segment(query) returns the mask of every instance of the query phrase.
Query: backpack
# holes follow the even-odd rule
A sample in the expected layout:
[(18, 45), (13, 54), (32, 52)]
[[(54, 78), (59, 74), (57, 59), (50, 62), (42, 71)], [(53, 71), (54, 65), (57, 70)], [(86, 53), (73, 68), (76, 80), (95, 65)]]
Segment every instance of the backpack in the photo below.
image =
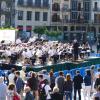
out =
[(44, 85), (44, 87), (40, 89), (40, 100), (46, 100), (46, 99), (47, 95), (46, 97), (45, 86), (47, 85)]

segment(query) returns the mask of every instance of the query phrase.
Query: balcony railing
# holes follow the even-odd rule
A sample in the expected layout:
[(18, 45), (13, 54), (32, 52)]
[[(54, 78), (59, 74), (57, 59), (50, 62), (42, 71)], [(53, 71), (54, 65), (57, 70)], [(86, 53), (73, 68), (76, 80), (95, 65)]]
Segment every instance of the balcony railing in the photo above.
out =
[(29, 2), (22, 2), (24, 3), (20, 2), (21, 3), (17, 2), (18, 7), (19, 6), (21, 6), (24, 7), (22, 6), (27, 7), (40, 8), (42, 9), (46, 8), (44, 9), (47, 9), (51, 6), (48, 4), (36, 4), (32, 2), (28, 1)]
[(100, 24), (100, 20), (97, 20), (92, 23), (96, 24)]
[(62, 12), (70, 12), (72, 10), (69, 8), (62, 8), (62, 10), (61, 8)]
[(98, 12), (100, 11), (100, 8), (93, 8), (93, 11)]

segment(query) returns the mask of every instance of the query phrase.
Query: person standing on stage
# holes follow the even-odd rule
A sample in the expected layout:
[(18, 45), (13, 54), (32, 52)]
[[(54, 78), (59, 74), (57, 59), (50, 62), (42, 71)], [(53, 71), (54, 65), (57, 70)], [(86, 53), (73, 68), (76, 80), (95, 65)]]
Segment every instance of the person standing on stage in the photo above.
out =
[(75, 61), (78, 60), (79, 48), (79, 44), (76, 39), (75, 41), (74, 39), (73, 47), (74, 59)]

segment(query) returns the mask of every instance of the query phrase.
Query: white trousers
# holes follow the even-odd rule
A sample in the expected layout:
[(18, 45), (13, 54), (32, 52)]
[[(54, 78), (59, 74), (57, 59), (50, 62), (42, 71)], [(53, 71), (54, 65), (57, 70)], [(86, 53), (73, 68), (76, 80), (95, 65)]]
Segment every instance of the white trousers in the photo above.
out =
[(86, 100), (90, 100), (91, 87), (92, 86), (85, 86), (84, 93), (84, 99)]

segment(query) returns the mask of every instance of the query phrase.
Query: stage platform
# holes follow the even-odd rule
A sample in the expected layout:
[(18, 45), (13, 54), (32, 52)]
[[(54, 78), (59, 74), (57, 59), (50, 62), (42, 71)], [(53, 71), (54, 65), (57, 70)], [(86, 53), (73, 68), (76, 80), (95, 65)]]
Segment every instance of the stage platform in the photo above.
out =
[[(56, 64), (52, 64), (41, 66), (40, 65), (34, 66), (29, 66), (26, 68), (26, 72), (33, 71), (38, 72), (45, 69), (49, 72), (51, 69), (55, 72), (65, 70), (69, 70), (82, 67), (87, 67), (93, 65), (100, 64), (100, 57), (89, 57), (89, 58), (83, 61), (81, 60), (82, 61), (72, 62), (68, 61), (64, 62), (61, 62)], [(21, 70), (22, 66), (9, 64), (0, 63), (0, 70), (11, 70), (9, 69), (14, 68), (20, 70)]]

